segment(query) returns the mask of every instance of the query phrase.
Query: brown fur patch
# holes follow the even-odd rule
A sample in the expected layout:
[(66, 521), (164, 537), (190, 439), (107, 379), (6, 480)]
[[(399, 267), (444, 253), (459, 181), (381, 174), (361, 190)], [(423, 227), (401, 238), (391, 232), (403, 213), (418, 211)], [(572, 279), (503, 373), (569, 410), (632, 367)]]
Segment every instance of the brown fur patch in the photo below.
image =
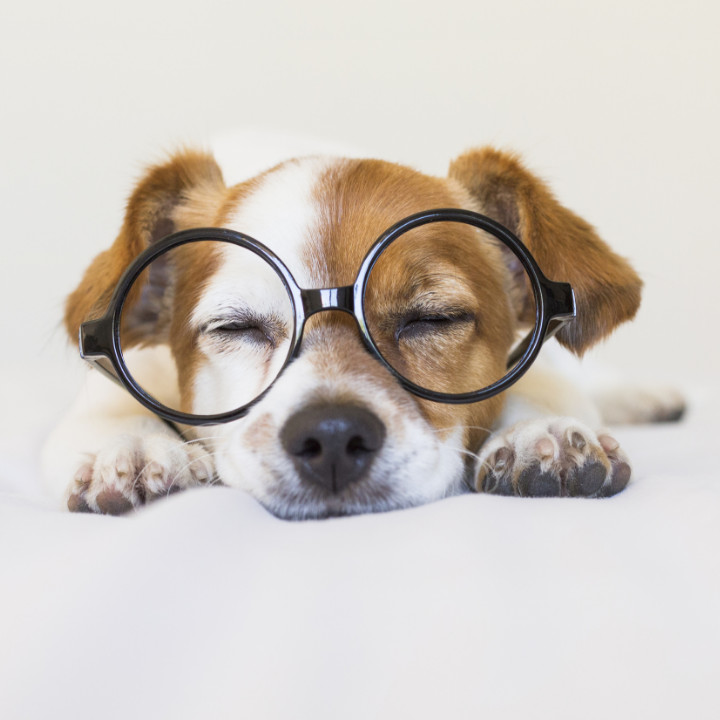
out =
[(99, 317), (106, 309), (112, 293), (121, 275), (135, 257), (154, 241), (176, 230), (184, 228), (183, 221), (195, 223), (200, 218), (207, 218), (204, 224), (211, 224), (217, 212), (217, 206), (225, 191), (221, 171), (212, 157), (199, 152), (186, 151), (173, 156), (167, 163), (151, 168), (137, 185), (128, 202), (124, 222), (117, 238), (111, 247), (97, 256), (87, 269), (78, 287), (68, 298), (65, 311), (65, 327), (72, 338), (77, 337), (80, 324), (87, 320)]
[(557, 335), (560, 342), (579, 354), (611, 332), (617, 325), (632, 318), (639, 307), (642, 282), (626, 260), (614, 253), (587, 222), (560, 204), (546, 185), (527, 170), (515, 155), (485, 148), (468, 152), (451, 163), (449, 173), (451, 177), (466, 187), (475, 199), (479, 210), (502, 223), (518, 235), (534, 255), (544, 273), (552, 280), (569, 282), (576, 291), (578, 316)]
[(278, 428), (269, 413), (264, 413), (250, 423), (244, 435), (244, 441), (251, 447), (255, 449), (266, 448), (270, 448), (277, 442), (278, 434)]

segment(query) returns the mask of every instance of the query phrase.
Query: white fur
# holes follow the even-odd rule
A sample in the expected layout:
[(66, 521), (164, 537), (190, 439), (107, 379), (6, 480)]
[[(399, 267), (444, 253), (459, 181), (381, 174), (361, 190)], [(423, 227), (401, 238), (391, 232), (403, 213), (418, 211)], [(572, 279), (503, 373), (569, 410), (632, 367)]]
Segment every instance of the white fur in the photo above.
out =
[(303, 249), (310, 240), (319, 220), (318, 209), (313, 201), (313, 191), (323, 174), (342, 160), (324, 157), (312, 157), (288, 162), (264, 176), (260, 184), (251, 195), (242, 201), (228, 223), (229, 228), (249, 235), (271, 249), (286, 265), (299, 285), (306, 288), (321, 287), (328, 281), (321, 268), (307, 266), (302, 255)]
[[(123, 454), (128, 437), (144, 437), (151, 434), (160, 434), (175, 440), (176, 436), (169, 427), (156, 416), (141, 405), (123, 389), (108, 380), (97, 372), (89, 369), (84, 385), (75, 402), (63, 420), (49, 437), (44, 447), (42, 460), (45, 485), (49, 494), (64, 504), (72, 485), (72, 480), (80, 467), (109, 447), (119, 456)], [(174, 364), (167, 348), (161, 346), (151, 348), (130, 350), (126, 359), (142, 385), (153, 388), (157, 398), (171, 405), (177, 394), (177, 380), (174, 373)]]

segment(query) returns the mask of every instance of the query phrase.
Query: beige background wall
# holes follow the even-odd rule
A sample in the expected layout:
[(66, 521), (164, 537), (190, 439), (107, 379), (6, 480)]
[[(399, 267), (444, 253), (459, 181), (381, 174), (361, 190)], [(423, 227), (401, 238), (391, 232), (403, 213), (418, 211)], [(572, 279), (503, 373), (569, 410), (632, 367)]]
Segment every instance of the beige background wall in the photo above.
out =
[(718, 90), (720, 6), (710, 1), (614, 0), (592, 3), (563, 0), (444, 0), (370, 0), (355, 4), (326, 0), (261, 2), (206, 0), (202, 3), (127, 0), (122, 3), (41, 0), (0, 10), (0, 201), (1, 207), (0, 316), (5, 343), (23, 352), (3, 354), (5, 368), (34, 356), (40, 364), (51, 361), (63, 336), (55, 331), (61, 302), (92, 255), (111, 240), (120, 222), (123, 201), (142, 165), (178, 143), (202, 143), (239, 125), (300, 132), (368, 148), (372, 152), (442, 174), (450, 158), (468, 146), (489, 142), (519, 150), (568, 205), (589, 219), (616, 248), (633, 260), (646, 280), (645, 302), (636, 324), (617, 333), (598, 354), (617, 369), (669, 377), (691, 370), (694, 379), (714, 376), (718, 362), (719, 294), (717, 289), (720, 95)]

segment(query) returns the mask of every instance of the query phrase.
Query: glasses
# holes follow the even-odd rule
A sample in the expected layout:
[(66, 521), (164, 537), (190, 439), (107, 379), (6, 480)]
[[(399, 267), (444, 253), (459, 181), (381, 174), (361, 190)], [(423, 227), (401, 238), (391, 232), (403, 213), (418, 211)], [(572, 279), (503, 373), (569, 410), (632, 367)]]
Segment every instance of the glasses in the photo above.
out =
[[(575, 298), (570, 284), (548, 281), (523, 243), (505, 227), (481, 214), (459, 209), (436, 209), (408, 216), (381, 234), (361, 261), (354, 284), (333, 288), (301, 289), (286, 265), (267, 247), (247, 235), (223, 228), (192, 229), (166, 236), (141, 253), (121, 276), (104, 317), (83, 323), (80, 329), (80, 355), (121, 386), (143, 405), (167, 421), (191, 425), (213, 425), (242, 418), (257, 403), (300, 352), (306, 320), (317, 313), (330, 310), (352, 314), (365, 347), (408, 391), (425, 400), (451, 404), (480, 402), (506, 390), (526, 372), (547, 340), (575, 315)], [(193, 370), (178, 367), (180, 386), (191, 386), (195, 396), (191, 413), (163, 398), (161, 389), (145, 377), (126, 350), (149, 340), (154, 344), (165, 343), (188, 356)], [(514, 347), (510, 335), (519, 315), (531, 329)], [(483, 239), (497, 247), (495, 267), (476, 251)], [(496, 337), (506, 337), (509, 356), (498, 358)], [(479, 296), (497, 310), (487, 314), (477, 305)]]

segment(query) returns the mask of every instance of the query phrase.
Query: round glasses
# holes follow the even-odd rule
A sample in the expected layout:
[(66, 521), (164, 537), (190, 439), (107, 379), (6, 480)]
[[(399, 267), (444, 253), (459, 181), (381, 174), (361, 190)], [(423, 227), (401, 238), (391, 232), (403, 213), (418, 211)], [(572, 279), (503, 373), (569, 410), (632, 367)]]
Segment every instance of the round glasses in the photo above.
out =
[[(104, 317), (83, 323), (80, 329), (80, 355), (133, 395), (141, 404), (168, 421), (191, 425), (213, 425), (241, 418), (259, 401), (300, 351), (306, 320), (316, 313), (332, 309), (353, 315), (365, 346), (405, 389), (424, 399), (444, 403), (480, 402), (507, 389), (528, 370), (544, 342), (575, 316), (575, 300), (570, 284), (548, 281), (523, 243), (509, 230), (486, 216), (460, 209), (436, 209), (409, 216), (382, 233), (364, 257), (353, 285), (318, 289), (302, 289), (284, 263), (270, 249), (247, 235), (224, 228), (193, 229), (169, 235), (143, 251), (121, 276)], [(180, 386), (191, 387), (192, 413), (164, 398), (161, 388), (146, 378), (127, 349), (138, 345), (166, 343), (189, 359), (178, 368)], [(504, 334), (511, 334), (515, 316), (525, 320), (531, 329), (505, 357), (492, 359), (499, 349), (490, 339), (500, 331), (489, 327), (498, 315), (473, 309), (472, 284), (486, 302), (505, 304), (509, 321)], [(473, 267), (480, 260), (475, 245), (483, 241), (478, 229), (499, 248), (505, 269)], [(448, 373), (446, 358), (467, 357), (461, 372)]]

